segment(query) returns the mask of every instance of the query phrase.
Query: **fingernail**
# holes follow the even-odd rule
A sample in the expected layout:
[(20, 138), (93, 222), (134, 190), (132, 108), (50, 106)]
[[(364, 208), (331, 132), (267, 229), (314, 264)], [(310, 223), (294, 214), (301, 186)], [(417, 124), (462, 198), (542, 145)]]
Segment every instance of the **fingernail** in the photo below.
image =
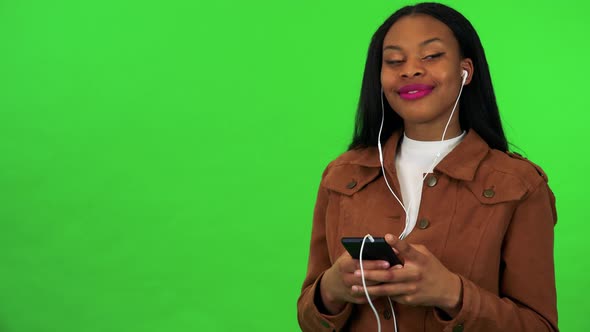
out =
[(382, 263), (384, 264), (382, 265), (384, 269), (388, 269), (390, 266), (391, 265), (387, 262), (384, 262), (386, 263)]
[(361, 271), (360, 270), (356, 270), (354, 273), (355, 276), (361, 276)]
[(400, 269), (404, 266), (398, 264), (393, 267), (395, 269)]
[(352, 292), (357, 293), (358, 291), (358, 287), (356, 286), (352, 286)]

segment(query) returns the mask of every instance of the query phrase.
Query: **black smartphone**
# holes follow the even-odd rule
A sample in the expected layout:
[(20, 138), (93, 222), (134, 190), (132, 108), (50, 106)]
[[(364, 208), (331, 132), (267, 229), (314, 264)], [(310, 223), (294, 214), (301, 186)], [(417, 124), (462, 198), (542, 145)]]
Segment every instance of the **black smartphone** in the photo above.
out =
[[(381, 260), (389, 262), (390, 266), (399, 265), (404, 265), (383, 237), (374, 238), (374, 242), (372, 242), (368, 239), (365, 240), (365, 244), (363, 250), (363, 260)], [(359, 259), (360, 251), (363, 240), (363, 237), (343, 237), (341, 240), (342, 244), (353, 258)]]

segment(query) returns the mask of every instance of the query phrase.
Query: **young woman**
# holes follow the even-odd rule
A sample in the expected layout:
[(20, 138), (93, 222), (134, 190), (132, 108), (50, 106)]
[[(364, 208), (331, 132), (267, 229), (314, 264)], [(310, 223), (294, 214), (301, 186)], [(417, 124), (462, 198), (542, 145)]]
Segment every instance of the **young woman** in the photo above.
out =
[[(547, 184), (547, 177), (539, 167), (509, 151), (499, 115), (485, 54), (477, 33), (467, 19), (455, 10), (441, 4), (423, 3), (402, 8), (386, 20), (373, 36), (366, 63), (353, 141), (348, 151), (329, 164), (323, 175), (315, 207), (307, 274), (298, 303), (298, 320), (303, 331), (376, 331), (379, 324), (387, 331), (491, 331), (558, 331), (553, 256), (553, 229), (557, 219), (554, 197)], [(362, 237), (367, 234), (385, 239), (403, 261), (403, 265), (389, 266), (388, 262), (365, 260), (361, 263), (348, 254), (340, 242), (342, 237)], [(367, 297), (371, 298), (377, 315), (371, 310)]]

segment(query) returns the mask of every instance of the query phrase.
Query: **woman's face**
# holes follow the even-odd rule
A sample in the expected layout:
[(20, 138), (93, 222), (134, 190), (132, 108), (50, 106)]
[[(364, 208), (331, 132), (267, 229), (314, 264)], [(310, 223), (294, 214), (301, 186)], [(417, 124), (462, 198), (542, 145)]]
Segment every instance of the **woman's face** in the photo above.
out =
[[(427, 15), (415, 15), (402, 17), (390, 28), (384, 39), (383, 58), (381, 74), (381, 82), (385, 96), (390, 105), (404, 120), (404, 125), (407, 135), (411, 132), (420, 133), (416, 139), (440, 139), (443, 130), (450, 115), (460, 89), (462, 80), (461, 74), (463, 69), (467, 70), (469, 74), (466, 84), (470, 82), (473, 71), (472, 61), (461, 57), (458, 42), (449, 28), (443, 23)], [(449, 133), (460, 131), (457, 106), (452, 122), (449, 128)], [(432, 137), (424, 137), (424, 133), (430, 133)]]

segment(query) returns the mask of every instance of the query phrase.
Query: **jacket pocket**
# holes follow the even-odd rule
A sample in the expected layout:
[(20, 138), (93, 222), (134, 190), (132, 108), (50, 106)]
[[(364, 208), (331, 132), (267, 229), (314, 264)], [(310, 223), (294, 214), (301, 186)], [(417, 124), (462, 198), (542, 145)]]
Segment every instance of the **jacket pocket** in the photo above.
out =
[(524, 182), (516, 176), (498, 171), (494, 171), (473, 180), (465, 184), (469, 190), (480, 203), (488, 205), (520, 200), (527, 194), (528, 189)]
[(379, 168), (371, 167), (367, 167), (351, 164), (344, 164), (342, 165), (333, 166), (327, 173), (322, 182), (323, 186), (330, 190), (346, 196), (351, 196), (358, 192), (380, 175), (381, 171)]

